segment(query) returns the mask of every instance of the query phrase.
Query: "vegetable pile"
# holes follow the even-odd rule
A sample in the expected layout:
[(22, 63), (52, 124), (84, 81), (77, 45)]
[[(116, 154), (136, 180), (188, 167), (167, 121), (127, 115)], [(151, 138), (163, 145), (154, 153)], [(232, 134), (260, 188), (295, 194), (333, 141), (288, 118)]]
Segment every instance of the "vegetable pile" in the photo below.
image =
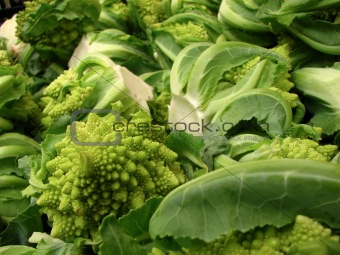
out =
[(25, 8), (0, 26), (0, 255), (78, 255), (82, 254), (171, 255), (340, 255), (340, 36), (340, 0), (180, 0), (34, 0), (25, 2)]

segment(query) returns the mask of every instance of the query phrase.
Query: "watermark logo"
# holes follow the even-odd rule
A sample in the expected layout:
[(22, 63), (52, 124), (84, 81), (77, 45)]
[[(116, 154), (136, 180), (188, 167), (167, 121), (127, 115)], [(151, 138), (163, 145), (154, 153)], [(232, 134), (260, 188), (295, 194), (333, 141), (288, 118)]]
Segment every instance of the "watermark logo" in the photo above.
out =
[(71, 117), (70, 130), (70, 137), (72, 142), (78, 145), (83, 146), (111, 146), (118, 145), (121, 141), (122, 137), (122, 133), (118, 132), (116, 132), (116, 136), (114, 140), (109, 142), (98, 141), (90, 142), (86, 142), (80, 141), (77, 137), (77, 118), (79, 115), (93, 113), (100, 115), (105, 114), (105, 115), (110, 114), (114, 115), (117, 122), (121, 123), (120, 120), (120, 115), (117, 111), (108, 109), (82, 109), (76, 111), (72, 113)]
[[(72, 113), (70, 127), (70, 137), (72, 142), (81, 146), (112, 146), (120, 144), (123, 132), (127, 132), (132, 129), (140, 133), (162, 133), (165, 131), (180, 131), (190, 133), (194, 135), (202, 136), (203, 135), (210, 140), (213, 133), (214, 139), (219, 139), (220, 135), (224, 136), (227, 132), (229, 130), (235, 126), (235, 124), (230, 122), (215, 124), (201, 120), (201, 122), (183, 122), (173, 123), (169, 122), (160, 124), (156, 124), (148, 122), (121, 121), (121, 117), (118, 111), (107, 109), (81, 109)], [(116, 135), (114, 140), (109, 142), (99, 141), (84, 142), (79, 140), (77, 136), (77, 120), (79, 116), (88, 114), (93, 113), (99, 115), (104, 115), (111, 114), (115, 116), (115, 121), (112, 126), (112, 130)], [(256, 123), (264, 130), (268, 132), (269, 130), (269, 123)], [(242, 137), (242, 139), (258, 139), (253, 137), (246, 138)], [(234, 139), (241, 139), (241, 137), (233, 138)]]

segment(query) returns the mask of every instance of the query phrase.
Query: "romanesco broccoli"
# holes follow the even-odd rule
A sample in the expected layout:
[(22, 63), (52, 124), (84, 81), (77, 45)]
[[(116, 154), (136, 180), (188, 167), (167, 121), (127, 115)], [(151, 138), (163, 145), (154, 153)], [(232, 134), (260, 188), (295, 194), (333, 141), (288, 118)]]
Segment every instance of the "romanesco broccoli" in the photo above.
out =
[(167, 18), (167, 17), (163, 8), (163, 5), (162, 0), (128, 0), (127, 2), (131, 12), (131, 17), (136, 17), (137, 21), (138, 24), (141, 29), (144, 30), (154, 24), (161, 22)]
[(10, 60), (9, 59), (8, 54), (6, 50), (0, 50), (0, 66), (10, 66), (11, 64)]
[(199, 25), (192, 22), (193, 21), (189, 21), (186, 23), (177, 23), (171, 24), (164, 26), (161, 27), (161, 29), (169, 33), (175, 37), (177, 43), (182, 44), (180, 45), (186, 46), (190, 43), (197, 42), (207, 42), (212, 41), (209, 37), (209, 36), (206, 29)]
[[(297, 94), (289, 92), (294, 86), (294, 83), (289, 80), (290, 76), (289, 72), (288, 72), (291, 68), (289, 54), (291, 48), (287, 42), (286, 44), (280, 45), (273, 48), (271, 50), (285, 59), (287, 62), (286, 70), (283, 72), (277, 72), (277, 75), (273, 79), (272, 83), (269, 88), (271, 90), (281, 95), (285, 100), (289, 102), (292, 108), (296, 107), (299, 101), (299, 98)], [(229, 86), (233, 86), (243, 78), (247, 72), (258, 64), (262, 59), (260, 56), (257, 56), (240, 66), (235, 67), (230, 70), (224, 74), (224, 79)]]
[(25, 9), (19, 12), (16, 18), (17, 24), (17, 28), (16, 32), (19, 39), (32, 45), (46, 46), (63, 50), (70, 52), (77, 44), (83, 34), (90, 31), (93, 31), (101, 10), (100, 4), (98, 0), (88, 0), (84, 1), (74, 0), (36, 0), (25, 2)]
[(264, 159), (285, 158), (306, 159), (322, 161), (329, 161), (336, 155), (338, 151), (338, 146), (330, 144), (322, 145), (315, 141), (310, 139), (294, 138), (289, 136), (284, 138), (276, 137), (274, 140), (264, 141), (259, 148), (241, 158), (240, 162)]
[(322, 243), (322, 240), (326, 240), (338, 242), (340, 237), (332, 234), (331, 229), (325, 227), (315, 220), (302, 215), (298, 215), (293, 223), (280, 228), (278, 228), (271, 226), (258, 227), (244, 233), (236, 231), (226, 235), (223, 235), (214, 241), (209, 243), (200, 242), (199, 244), (195, 244), (188, 250), (184, 252), (184, 254), (193, 255), (282, 255), (291, 254), (290, 252), (298, 247), (304, 247), (309, 242)]
[(43, 108), (43, 113), (42, 124), (46, 130), (53, 122), (64, 115), (71, 114), (75, 111), (83, 108), (90, 109), (111, 109), (111, 103), (122, 102), (123, 108), (120, 110), (122, 114), (133, 112), (136, 108), (141, 108), (148, 111), (147, 101), (153, 97), (152, 88), (138, 77), (125, 68), (115, 64), (111, 59), (104, 55), (99, 53), (89, 53), (73, 68), (67, 70), (53, 81), (50, 85), (45, 88), (41, 100), (41, 104)]
[[(76, 130), (72, 137), (70, 127), (68, 127), (65, 138), (55, 145), (57, 152), (57, 156), (45, 164), (49, 176), (47, 182), (53, 187), (43, 191), (37, 202), (53, 223), (51, 235), (54, 237), (70, 239), (78, 236), (87, 237), (95, 232), (104, 216), (113, 213), (118, 217), (126, 213), (131, 209), (140, 207), (148, 198), (158, 195), (165, 195), (170, 191), (185, 182), (185, 176), (179, 164), (176, 160), (177, 154), (165, 146), (162, 142), (166, 134), (163, 127), (155, 126), (157, 132), (150, 127), (146, 129), (146, 125), (151, 125), (151, 119), (145, 112), (138, 112), (132, 116), (131, 121), (119, 120), (120, 126), (115, 126), (116, 121), (115, 116), (111, 114), (101, 117), (93, 113), (88, 114), (87, 122), (76, 122)], [(120, 133), (122, 135), (121, 140), (117, 145), (105, 146), (93, 145), (89, 143), (108, 142), (114, 142)], [(75, 135), (77, 140), (91, 146), (76, 145), (73, 140)], [(113, 130), (114, 125), (117, 129)]]

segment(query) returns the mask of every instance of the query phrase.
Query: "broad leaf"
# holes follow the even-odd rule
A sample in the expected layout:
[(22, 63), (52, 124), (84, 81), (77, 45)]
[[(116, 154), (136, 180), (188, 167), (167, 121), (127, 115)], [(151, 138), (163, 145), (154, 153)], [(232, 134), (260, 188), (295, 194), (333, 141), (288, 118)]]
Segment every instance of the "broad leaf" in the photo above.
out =
[(127, 214), (120, 218), (118, 221), (122, 227), (125, 231), (127, 233), (134, 238), (146, 236), (148, 236), (149, 230), (149, 222), (151, 217), (159, 205), (163, 198), (159, 197), (153, 197), (145, 202), (145, 203), (142, 207), (132, 210)]
[(152, 237), (160, 237), (171, 236), (175, 238), (189, 237), (193, 239), (197, 238), (206, 241), (212, 241), (222, 234), (228, 233), (234, 230), (247, 231), (257, 226), (262, 226), (269, 224), (280, 227), (292, 222), (299, 213), (325, 223), (334, 228), (340, 228), (339, 202), (340, 186), (340, 165), (310, 160), (286, 159), (259, 160), (255, 165), (254, 162), (237, 164), (225, 169), (216, 170), (193, 180), (179, 187), (169, 194), (162, 202), (151, 219), (150, 224), (150, 233)]
[(102, 241), (102, 242), (99, 246), (99, 255), (113, 255), (111, 254), (120, 255), (146, 255), (147, 253), (143, 247), (139, 245), (137, 241), (125, 232), (114, 215), (110, 215), (105, 217), (99, 229)]
[(8, 245), (12, 244), (13, 245), (26, 245), (30, 246), (28, 239), (32, 234), (34, 232), (42, 232), (43, 228), (40, 214), (38, 206), (34, 205), (29, 207), (12, 220), (9, 223), (6, 229), (1, 233), (0, 238), (0, 246)]

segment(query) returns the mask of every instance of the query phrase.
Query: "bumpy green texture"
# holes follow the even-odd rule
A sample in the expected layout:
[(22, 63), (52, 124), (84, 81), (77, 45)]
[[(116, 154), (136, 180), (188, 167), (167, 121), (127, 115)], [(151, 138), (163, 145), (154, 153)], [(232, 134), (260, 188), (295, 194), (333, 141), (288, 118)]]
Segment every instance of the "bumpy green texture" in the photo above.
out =
[(317, 142), (310, 139), (306, 139), (287, 137), (283, 138), (277, 137), (270, 142), (266, 142), (253, 152), (246, 155), (240, 161), (242, 162), (254, 160), (267, 159), (290, 158), (288, 159), (307, 159), (321, 161), (329, 161), (336, 155), (338, 151), (338, 146), (331, 144), (321, 145)]
[[(269, 89), (278, 93), (286, 99), (290, 104), (292, 108), (296, 107), (299, 100), (298, 94), (292, 93), (289, 91), (294, 87), (294, 83), (290, 81), (290, 76), (289, 72), (291, 69), (291, 65), (289, 65), (287, 69), (287, 72), (282, 73), (275, 79), (273, 84), (272, 85)], [(286, 44), (279, 45), (271, 49), (275, 52), (280, 55), (285, 59), (286, 59), (288, 63), (291, 63), (290, 54), (292, 49), (289, 43), (284, 43)]]
[(166, 15), (164, 10), (163, 8), (163, 4), (161, 0), (128, 0), (127, 2), (129, 7), (130, 7), (131, 16), (137, 18), (138, 25), (143, 29), (149, 27), (154, 24), (161, 22), (166, 19)]
[(207, 31), (203, 27), (193, 23), (193, 22), (190, 21), (186, 23), (179, 23), (171, 24), (167, 26), (164, 26), (163, 29), (173, 35), (178, 41), (190, 42), (210, 41), (209, 35), (208, 35)]
[[(43, 191), (37, 202), (53, 223), (51, 235), (58, 238), (70, 239), (77, 236), (88, 237), (96, 231), (103, 217), (111, 213), (119, 217), (133, 209), (140, 207), (148, 198), (158, 195), (164, 196), (170, 191), (185, 181), (185, 177), (176, 159), (178, 155), (165, 146), (162, 142), (165, 137), (165, 131), (159, 126), (151, 128), (151, 119), (145, 112), (137, 112), (128, 124), (122, 119), (118, 121), (123, 124), (115, 125), (115, 116), (111, 114), (101, 117), (91, 113), (88, 117), (87, 122), (77, 122), (74, 135), (70, 136), (70, 126), (67, 131), (66, 136), (62, 141), (56, 144), (57, 156), (45, 165), (50, 175), (48, 182), (53, 188)], [(91, 146), (77, 145), (71, 140), (75, 136), (79, 141)], [(106, 146), (88, 143), (115, 142), (119, 143)], [(120, 143), (118, 134), (122, 135)], [(150, 128), (145, 128), (147, 124)]]
[(7, 51), (5, 50), (0, 50), (0, 65), (3, 66), (10, 66), (11, 64), (10, 60), (9, 60)]
[(270, 226), (259, 227), (244, 233), (236, 231), (228, 235), (223, 235), (213, 242), (207, 243), (202, 242), (185, 252), (185, 254), (196, 255), (274, 255), (297, 254), (291, 252), (298, 247), (304, 247), (309, 242), (319, 243), (323, 245), (326, 240), (337, 242), (339, 242), (339, 236), (332, 233), (330, 228), (325, 227), (318, 222), (305, 216), (298, 215), (294, 223), (281, 228), (277, 228)]
[[(44, 89), (41, 104), (44, 109), (43, 114), (42, 123), (45, 129), (49, 128), (51, 124), (67, 118), (77, 110), (84, 109), (94, 109), (98, 110), (105, 109), (112, 109), (112, 104), (120, 102), (119, 112), (128, 119), (129, 114), (135, 112), (139, 109), (149, 111), (147, 101), (153, 99), (152, 87), (147, 84), (126, 68), (116, 64), (108, 57), (100, 53), (89, 53), (84, 56), (81, 61), (60, 75)], [(78, 120), (84, 116), (77, 116)]]
[[(43, 93), (43, 97), (41, 99), (41, 106), (44, 108), (43, 113), (43, 117), (41, 121), (44, 128), (48, 128), (54, 120), (66, 114), (74, 111), (81, 108), (82, 104), (91, 91), (92, 87), (80, 87), (77, 74), (74, 69), (70, 69), (65, 71), (60, 75), (49, 85), (45, 89)], [(70, 89), (69, 93), (62, 93), (62, 90), (67, 91), (65, 88)]]

